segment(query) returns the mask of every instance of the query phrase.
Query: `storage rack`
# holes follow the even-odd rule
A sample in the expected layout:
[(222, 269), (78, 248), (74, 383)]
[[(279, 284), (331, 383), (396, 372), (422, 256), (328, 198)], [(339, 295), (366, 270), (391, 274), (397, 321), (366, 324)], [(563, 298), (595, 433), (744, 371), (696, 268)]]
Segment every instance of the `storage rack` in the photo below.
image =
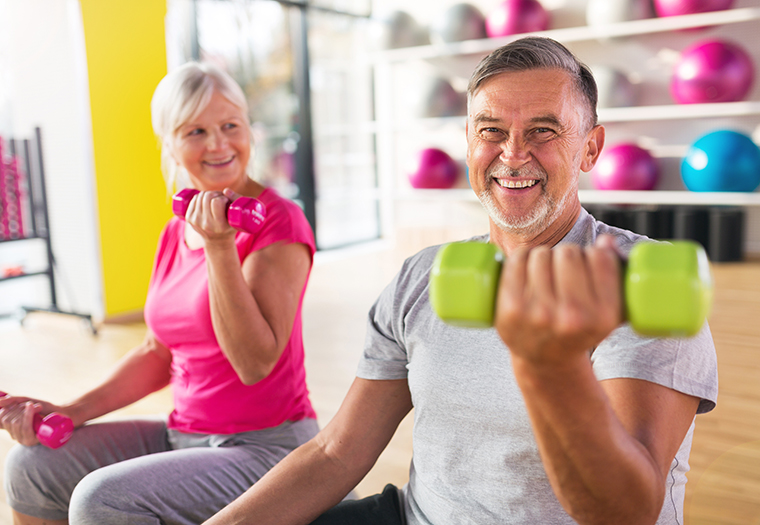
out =
[[(0, 247), (5, 243), (38, 240), (44, 242), (46, 263), (43, 269), (27, 273), (23, 271), (12, 275), (0, 276), (0, 285), (7, 281), (43, 275), (47, 277), (51, 304), (47, 307), (21, 306), (22, 315), (20, 320), (22, 324), (30, 312), (47, 312), (75, 316), (83, 319), (94, 336), (97, 331), (90, 314), (63, 310), (58, 307), (55, 271), (56, 267), (51, 238), (42, 147), (41, 129), (36, 126), (33, 139), (9, 139), (10, 156), (19, 159), (21, 167), (19, 171), (23, 178), (21, 198), (27, 212), (25, 216), (29, 222), (29, 226), (21, 230), (20, 234), (14, 238), (0, 239)], [(15, 313), (0, 313), (0, 317), (13, 317)]]

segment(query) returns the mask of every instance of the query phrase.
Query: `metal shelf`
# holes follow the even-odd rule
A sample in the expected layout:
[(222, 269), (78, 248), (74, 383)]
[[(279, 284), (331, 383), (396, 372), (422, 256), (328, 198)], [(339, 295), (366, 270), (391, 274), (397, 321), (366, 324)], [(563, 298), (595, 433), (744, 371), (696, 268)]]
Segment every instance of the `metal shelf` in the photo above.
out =
[(566, 43), (657, 33), (685, 29), (729, 24), (760, 20), (760, 8), (740, 8), (712, 12), (660, 18), (653, 18), (595, 26), (584, 26), (555, 29), (500, 38), (492, 38), (441, 44), (428, 45), (382, 51), (373, 55), (371, 59), (374, 63), (389, 62), (400, 62), (412, 60), (424, 60), (450, 56), (484, 54), (512, 41), (528, 35), (544, 36)]

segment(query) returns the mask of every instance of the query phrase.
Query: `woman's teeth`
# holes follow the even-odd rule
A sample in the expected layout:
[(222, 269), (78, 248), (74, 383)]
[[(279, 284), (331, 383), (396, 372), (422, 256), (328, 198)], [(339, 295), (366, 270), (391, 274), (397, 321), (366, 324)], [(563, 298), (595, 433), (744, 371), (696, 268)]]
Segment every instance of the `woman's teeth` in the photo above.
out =
[(229, 158), (221, 160), (215, 161), (206, 161), (206, 163), (213, 166), (222, 165), (223, 165), (229, 162), (233, 159), (233, 157), (229, 157)]
[(498, 184), (503, 187), (507, 188), (516, 189), (520, 189), (529, 187), (533, 186), (538, 183), (538, 180), (523, 180), (501, 179), (495, 179)]

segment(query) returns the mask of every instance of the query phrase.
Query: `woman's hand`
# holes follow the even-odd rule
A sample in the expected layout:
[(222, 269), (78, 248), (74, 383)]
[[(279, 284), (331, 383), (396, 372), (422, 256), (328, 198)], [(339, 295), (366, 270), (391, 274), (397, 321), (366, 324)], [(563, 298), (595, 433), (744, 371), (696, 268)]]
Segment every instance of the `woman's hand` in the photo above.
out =
[(33, 421), (35, 414), (46, 415), (52, 412), (57, 412), (62, 413), (61, 409), (53, 404), (38, 400), (26, 397), (8, 396), (0, 398), (0, 427), (8, 432), (12, 439), (25, 446), (33, 446), (39, 443), (33, 428)]
[(229, 205), (238, 195), (230, 190), (224, 190), (235, 197), (226, 197), (224, 192), (214, 191), (201, 191), (192, 198), (184, 218), (204, 240), (206, 244), (217, 241), (228, 241), (234, 238), (236, 230), (230, 226), (227, 217), (227, 209)]

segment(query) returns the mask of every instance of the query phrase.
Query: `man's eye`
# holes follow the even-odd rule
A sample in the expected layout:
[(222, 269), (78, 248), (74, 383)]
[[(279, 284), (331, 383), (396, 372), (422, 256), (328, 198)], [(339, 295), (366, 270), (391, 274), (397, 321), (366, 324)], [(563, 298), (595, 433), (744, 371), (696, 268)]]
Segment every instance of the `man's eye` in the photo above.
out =
[(482, 138), (486, 140), (493, 141), (498, 141), (503, 140), (504, 134), (497, 128), (482, 128), (479, 133)]
[(534, 140), (539, 141), (547, 141), (552, 139), (557, 136), (557, 134), (554, 129), (548, 128), (535, 128), (531, 134)]

